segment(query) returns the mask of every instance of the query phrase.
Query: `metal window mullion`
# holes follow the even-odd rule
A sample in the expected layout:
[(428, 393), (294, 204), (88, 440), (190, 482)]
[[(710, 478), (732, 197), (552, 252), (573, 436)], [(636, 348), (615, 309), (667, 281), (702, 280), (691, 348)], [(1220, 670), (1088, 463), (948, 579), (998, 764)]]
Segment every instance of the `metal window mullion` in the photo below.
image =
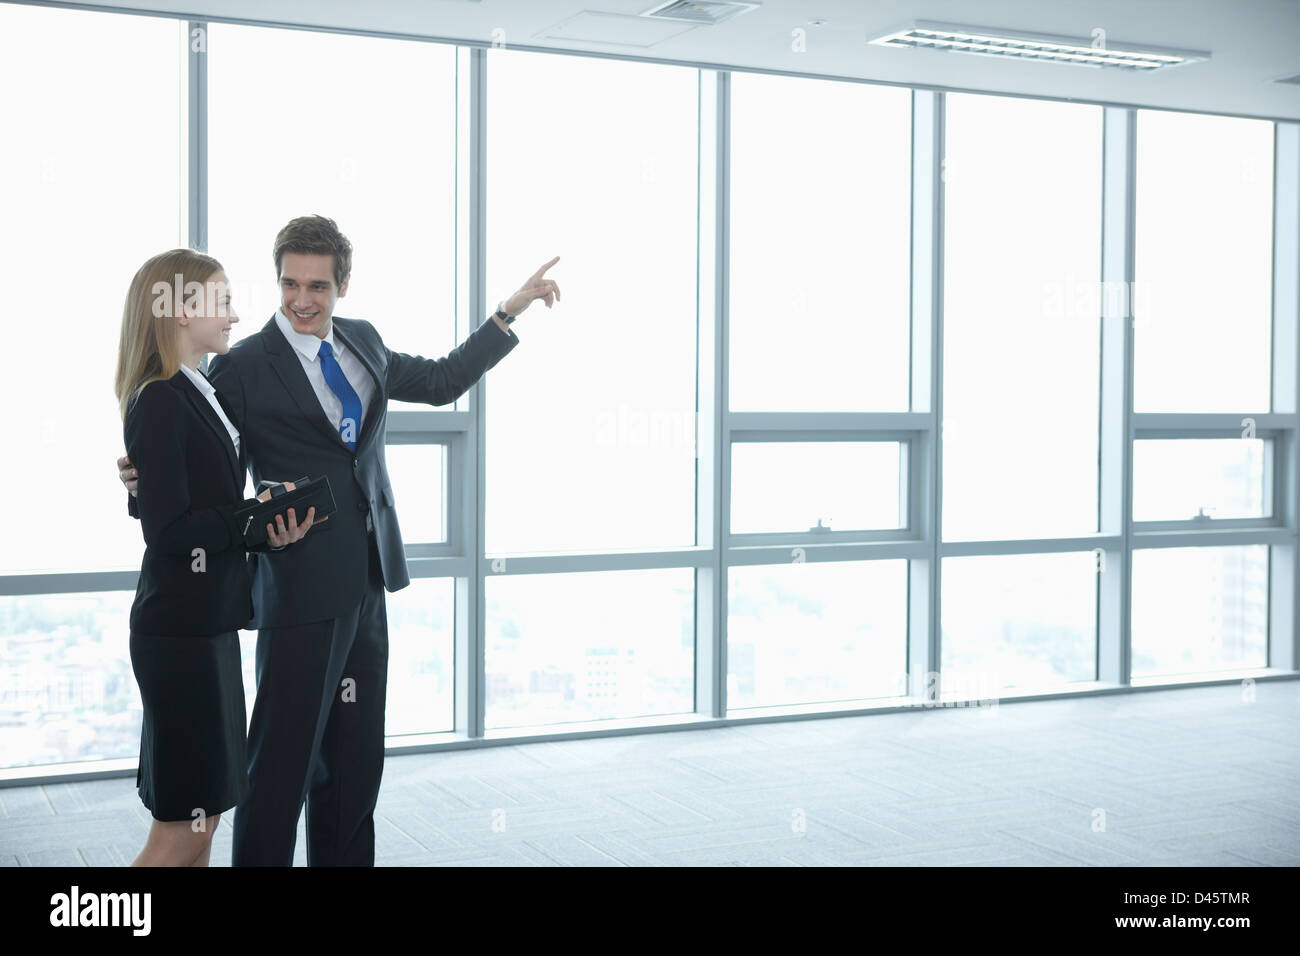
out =
[(1268, 603), (1268, 665), (1281, 670), (1300, 670), (1300, 470), (1300, 434), (1295, 425), (1295, 414), (1300, 411), (1300, 123), (1280, 122), (1274, 125), (1272, 352), (1272, 383), (1271, 412), (1290, 415), (1291, 426), (1276, 436), (1274, 443), (1274, 518), (1289, 531), (1289, 541), (1270, 547)]
[(1230, 535), (1241, 532), (1273, 532), (1284, 528), (1275, 518), (1265, 516), (1238, 518), (1216, 518), (1200, 519), (1194, 518), (1163, 520), (1146, 520), (1133, 522), (1133, 532), (1140, 538), (1145, 536), (1148, 532), (1169, 531), (1176, 531), (1217, 534), (1225, 538), (1225, 544), (1231, 544)]
[(411, 432), (427, 433), (462, 434), (471, 429), (469, 413), (463, 410), (442, 411), (411, 409), (390, 409), (387, 414), (386, 430), (388, 434)]
[(1264, 527), (1237, 531), (1159, 530), (1145, 531), (1135, 534), (1133, 545), (1134, 549), (1148, 550), (1166, 548), (1202, 548), (1207, 549), (1256, 545), (1282, 546), (1289, 545), (1295, 537), (1289, 529), (1277, 527), (1272, 528)]
[(727, 429), (729, 335), (728, 330), (730, 234), (729, 224), (731, 77), (726, 71), (700, 70), (698, 186), (699, 194), (697, 320), (698, 351), (697, 384), (697, 543), (711, 547), (710, 564), (696, 571), (696, 613), (695, 712), (715, 718), (726, 717), (728, 560), (726, 549), (730, 504), (729, 433)]
[[(905, 528), (881, 529), (826, 530), (818, 532), (810, 529), (799, 531), (751, 531), (732, 534), (729, 539), (729, 554), (733, 555), (740, 549), (758, 546), (787, 546), (791, 548), (798, 546), (833, 545), (839, 548), (851, 548), (859, 545), (884, 546), (898, 543), (911, 544), (916, 542)], [(786, 562), (790, 560), (792, 554), (786, 554)]]
[(900, 429), (894, 426), (880, 425), (867, 428), (837, 428), (833, 430), (820, 431), (809, 429), (768, 428), (753, 426), (743, 429), (729, 428), (728, 432), (734, 444), (843, 442), (850, 443), (885, 443), (894, 444), (909, 441), (913, 436), (913, 431)]
[(1242, 420), (1249, 417), (1254, 421), (1257, 437), (1262, 433), (1278, 429), (1293, 429), (1298, 425), (1295, 413), (1275, 412), (1261, 413), (1254, 412), (1232, 413), (1134, 413), (1133, 418), (1133, 435), (1134, 439), (1184, 437), (1188, 438), (1211, 437), (1240, 437), (1243, 429)]
[(942, 494), (941, 477), (942, 440), (943, 292), (945, 97), (937, 91), (912, 91), (910, 238), (910, 411), (925, 416), (909, 447), (908, 466), (916, 471), (909, 484), (917, 499), (910, 512), (916, 519), (915, 535), (926, 545), (924, 555), (908, 561), (907, 694), (914, 699), (924, 700), (939, 693), (930, 676), (939, 672), (942, 652), (940, 631)]
[(1056, 554), (1081, 551), (1092, 551), (1099, 547), (1105, 550), (1119, 547), (1121, 539), (1118, 534), (1094, 534), (1082, 536), (1058, 538), (1032, 538), (949, 540), (941, 542), (939, 548), (940, 558), (1025, 555), (1032, 554)]
[[(1120, 310), (1109, 309), (1116, 297), (1102, 295), (1101, 329), (1099, 532), (1120, 539), (1115, 547), (1102, 549), (1097, 576), (1097, 677), (1101, 682), (1128, 685), (1131, 677), (1131, 581), (1133, 544), (1132, 511), (1132, 459), (1135, 418), (1133, 410), (1134, 328), (1131, 294), (1119, 296)], [(1107, 107), (1103, 112), (1101, 289), (1114, 289), (1119, 282), (1126, 291), (1134, 288), (1136, 114), (1133, 110)]]
[(923, 430), (930, 427), (930, 414), (921, 412), (728, 412), (727, 417), (728, 431), (732, 436), (749, 441), (748, 433), (771, 431), (808, 432), (808, 438), (798, 440), (834, 440), (833, 436), (825, 439), (814, 433), (824, 432), (832, 436), (838, 433), (902, 432)]
[[(453, 481), (462, 489), (451, 501), (460, 507), (449, 515), (456, 527), (449, 528), (449, 537), (461, 543), (468, 558), (469, 575), (456, 578), (454, 681), (454, 730), (469, 739), (483, 737), (485, 724), (485, 579), (488, 569), (485, 553), (485, 489), (486, 381), (482, 377), (468, 391), (468, 427), (460, 441), (454, 442), (451, 457)], [(485, 316), (486, 190), (486, 49), (461, 47), (457, 49), (456, 91), (457, 167), (456, 255), (457, 313), (473, 331)], [(468, 208), (458, 208), (461, 195), (467, 196)]]
[[(208, 108), (207, 61), (208, 24), (202, 21), (190, 21), (188, 26), (187, 49), (187, 138), (188, 243), (190, 248), (206, 253), (208, 246)], [(194, 37), (202, 38), (202, 43), (191, 42)]]
[(729, 567), (791, 565), (792, 549), (797, 546), (802, 553), (799, 563), (812, 564), (824, 562), (860, 562), (891, 560), (925, 560), (929, 555), (930, 544), (923, 541), (906, 541), (862, 542), (851, 544), (833, 544), (809, 543), (806, 535), (798, 540), (730, 548), (726, 556)]
[(56, 594), (77, 594), (118, 591), (134, 592), (137, 587), (140, 573), (138, 569), (126, 570), (45, 572), (32, 574), (20, 573), (0, 573), (0, 597), (33, 596)]

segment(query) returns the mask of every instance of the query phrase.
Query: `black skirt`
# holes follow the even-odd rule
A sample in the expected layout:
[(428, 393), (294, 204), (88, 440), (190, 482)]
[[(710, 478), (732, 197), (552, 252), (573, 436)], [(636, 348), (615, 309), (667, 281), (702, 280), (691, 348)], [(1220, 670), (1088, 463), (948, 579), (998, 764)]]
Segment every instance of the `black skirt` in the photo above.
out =
[(205, 817), (233, 808), (248, 792), (246, 727), (247, 722), (238, 633), (231, 631), (209, 636), (183, 637), (130, 634), (130, 657), (142, 697), (143, 711), (137, 788), (142, 801), (158, 821), (194, 821), (200, 809)]

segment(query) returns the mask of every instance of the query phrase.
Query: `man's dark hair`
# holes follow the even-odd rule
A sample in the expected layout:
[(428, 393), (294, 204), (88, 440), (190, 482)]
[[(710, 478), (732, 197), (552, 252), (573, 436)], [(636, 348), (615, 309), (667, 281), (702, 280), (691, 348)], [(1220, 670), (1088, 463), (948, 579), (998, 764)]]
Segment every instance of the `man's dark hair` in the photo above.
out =
[(277, 282), (280, 276), (283, 256), (286, 252), (301, 254), (333, 254), (335, 286), (341, 287), (350, 272), (352, 249), (351, 242), (340, 232), (334, 220), (318, 215), (295, 218), (282, 228), (275, 239), (274, 254)]

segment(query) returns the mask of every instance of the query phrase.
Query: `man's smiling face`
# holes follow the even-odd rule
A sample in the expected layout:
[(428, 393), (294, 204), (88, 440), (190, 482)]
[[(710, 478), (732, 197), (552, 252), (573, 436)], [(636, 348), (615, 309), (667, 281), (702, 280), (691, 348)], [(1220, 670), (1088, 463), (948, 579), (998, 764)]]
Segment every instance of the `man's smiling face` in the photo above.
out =
[(329, 334), (334, 306), (338, 299), (346, 294), (349, 278), (345, 277), (341, 286), (336, 286), (333, 273), (334, 257), (329, 254), (314, 254), (285, 252), (282, 258), (279, 280), (282, 298), (281, 310), (297, 332), (315, 335), (323, 340)]

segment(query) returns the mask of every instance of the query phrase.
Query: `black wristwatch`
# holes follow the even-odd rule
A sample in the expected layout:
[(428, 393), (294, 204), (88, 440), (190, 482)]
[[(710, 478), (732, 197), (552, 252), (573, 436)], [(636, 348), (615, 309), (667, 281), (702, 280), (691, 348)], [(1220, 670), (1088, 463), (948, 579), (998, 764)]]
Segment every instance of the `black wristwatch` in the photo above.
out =
[(501, 308), (502, 303), (499, 302), (498, 308), (494, 314), (503, 320), (506, 324), (512, 323), (517, 316), (507, 315)]

